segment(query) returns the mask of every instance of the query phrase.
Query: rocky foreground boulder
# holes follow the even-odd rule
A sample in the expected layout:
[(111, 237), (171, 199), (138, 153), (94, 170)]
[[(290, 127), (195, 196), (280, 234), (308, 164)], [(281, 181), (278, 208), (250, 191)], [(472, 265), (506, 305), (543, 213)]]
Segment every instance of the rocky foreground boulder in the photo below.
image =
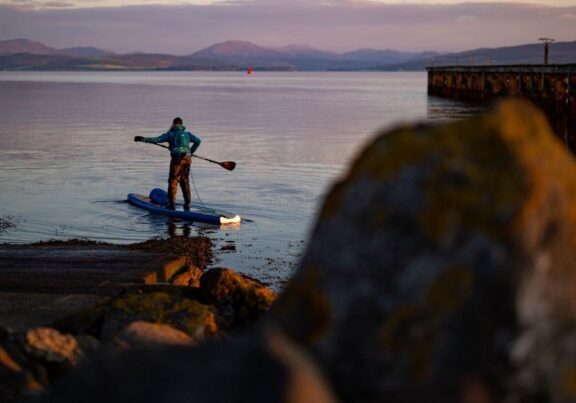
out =
[(360, 154), (346, 176), (335, 185), (325, 201), (308, 248), (295, 278), (275, 308), (275, 315), (289, 334), (312, 351), (342, 400), (368, 402), (454, 402), (545, 401), (564, 402), (576, 400), (576, 165), (573, 158), (551, 133), (543, 115), (529, 104), (517, 101), (504, 103), (491, 113), (438, 127), (406, 126), (381, 134)]

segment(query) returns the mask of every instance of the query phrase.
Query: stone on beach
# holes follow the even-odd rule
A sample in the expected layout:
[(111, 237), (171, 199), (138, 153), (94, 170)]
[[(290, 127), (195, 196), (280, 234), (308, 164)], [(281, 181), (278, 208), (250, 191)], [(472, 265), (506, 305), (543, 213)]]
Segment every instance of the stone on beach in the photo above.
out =
[(200, 279), (204, 272), (198, 267), (192, 265), (186, 267), (185, 270), (177, 272), (170, 280), (171, 284), (178, 286), (184, 286), (198, 288), (200, 287)]
[(163, 347), (173, 345), (190, 346), (195, 344), (194, 340), (187, 334), (168, 325), (159, 323), (153, 323), (142, 321), (134, 321), (121, 331), (113, 340), (114, 345), (121, 349), (141, 349)]
[(33, 357), (49, 363), (67, 364), (71, 366), (76, 364), (82, 353), (74, 336), (60, 333), (58, 330), (51, 328), (36, 328), (27, 330), (25, 348), (28, 354)]
[(216, 306), (228, 326), (235, 325), (241, 325), (250, 323), (259, 318), (268, 310), (277, 297), (276, 293), (257, 281), (227, 268), (214, 268), (204, 273), (200, 280), (200, 296), (205, 303)]
[(507, 397), (530, 400), (542, 395), (557, 403), (576, 399), (576, 330), (576, 266), (576, 165), (572, 157), (553, 136), (542, 113), (523, 101), (508, 101), (491, 113), (437, 127), (407, 125), (380, 135), (362, 151), (346, 176), (329, 193), (319, 216), (307, 251), (293, 280), (273, 310), (276, 317), (294, 338), (308, 347), (329, 376), (341, 400), (370, 402), (393, 401), (463, 401), (471, 392), (499, 402)]

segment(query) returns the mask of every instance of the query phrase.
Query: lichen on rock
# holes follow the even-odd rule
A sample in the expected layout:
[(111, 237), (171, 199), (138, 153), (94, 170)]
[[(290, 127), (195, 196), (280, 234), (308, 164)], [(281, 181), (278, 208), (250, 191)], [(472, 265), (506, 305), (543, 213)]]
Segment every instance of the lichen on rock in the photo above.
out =
[(193, 340), (198, 341), (215, 334), (218, 329), (213, 308), (195, 301), (176, 295), (172, 295), (167, 292), (144, 292), (140, 290), (119, 297), (107, 304), (101, 334), (102, 340), (109, 340), (130, 323), (137, 320), (155, 323), (167, 324), (188, 334)]
[(35, 358), (40, 359), (48, 363), (59, 363), (67, 364), (71, 366), (76, 364), (82, 353), (74, 336), (60, 333), (56, 328), (34, 328), (27, 331), (25, 348), (28, 353)]
[(191, 346), (195, 344), (194, 340), (187, 334), (168, 325), (160, 323), (153, 323), (142, 321), (134, 321), (127, 326), (118, 334), (114, 337), (113, 344), (120, 349), (143, 349), (156, 348), (170, 346)]
[(198, 288), (200, 287), (200, 280), (204, 272), (198, 267), (191, 265), (179, 271), (170, 279), (170, 283), (177, 286), (184, 286)]
[(234, 325), (243, 325), (253, 322), (267, 312), (277, 297), (276, 293), (259, 282), (246, 276), (240, 274), (229, 268), (214, 268), (204, 273), (200, 280), (200, 296), (205, 303), (212, 305), (218, 308), (221, 317), (227, 327)]

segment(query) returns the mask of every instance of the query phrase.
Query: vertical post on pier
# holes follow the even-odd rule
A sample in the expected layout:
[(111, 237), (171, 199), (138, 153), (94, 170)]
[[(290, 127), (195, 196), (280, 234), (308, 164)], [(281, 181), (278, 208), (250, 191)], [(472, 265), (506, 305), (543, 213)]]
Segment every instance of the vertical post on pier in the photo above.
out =
[(540, 41), (544, 42), (544, 64), (547, 65), (548, 65), (549, 53), (549, 44), (555, 40), (551, 38), (547, 38), (543, 37), (545, 38), (539, 38), (539, 42)]

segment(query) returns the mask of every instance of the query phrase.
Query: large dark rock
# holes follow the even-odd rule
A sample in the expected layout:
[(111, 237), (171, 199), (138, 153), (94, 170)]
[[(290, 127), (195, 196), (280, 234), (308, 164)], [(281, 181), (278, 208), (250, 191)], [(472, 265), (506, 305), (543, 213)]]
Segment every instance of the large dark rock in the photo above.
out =
[(550, 131), (543, 115), (529, 104), (508, 101), (490, 114), (438, 127), (407, 126), (379, 135), (358, 157), (346, 176), (334, 186), (323, 206), (306, 253), (294, 280), (275, 307), (274, 314), (292, 336), (311, 349), (344, 401), (381, 402), (434, 402), (463, 401), (472, 397), (494, 402), (509, 398), (527, 401), (573, 401), (576, 397), (576, 201), (576, 163)]
[(100, 357), (56, 386), (44, 401), (63, 403), (80, 401), (85, 403), (98, 402), (121, 403), (129, 402), (214, 403), (244, 402), (257, 403), (279, 402), (292, 403), (310, 402), (319, 403), (331, 403), (335, 402), (318, 370), (300, 349), (279, 332), (258, 331), (244, 334), (232, 340), (205, 343), (195, 348), (172, 348), (137, 351)]

